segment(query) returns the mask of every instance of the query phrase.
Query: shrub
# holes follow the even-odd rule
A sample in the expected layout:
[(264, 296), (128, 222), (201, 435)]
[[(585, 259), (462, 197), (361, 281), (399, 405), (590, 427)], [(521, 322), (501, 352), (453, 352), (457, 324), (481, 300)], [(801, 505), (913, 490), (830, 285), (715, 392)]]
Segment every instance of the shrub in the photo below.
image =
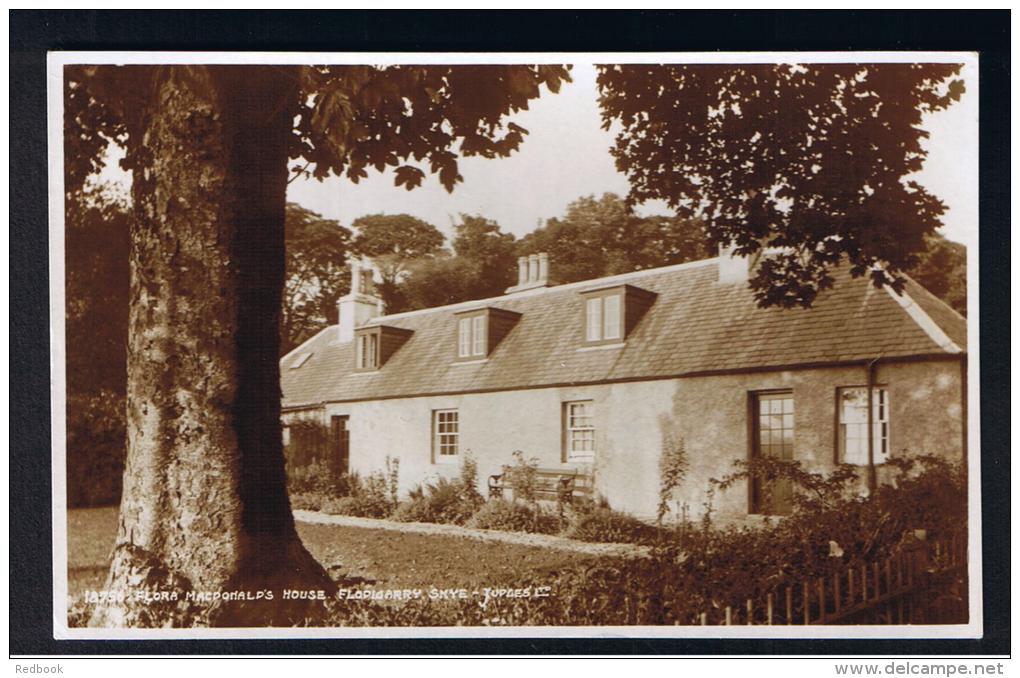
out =
[(466, 453), (462, 459), (459, 477), (453, 480), (442, 478), (424, 488), (420, 486), (410, 492), (408, 500), (399, 506), (393, 516), (395, 520), (407, 522), (426, 522), (463, 524), (477, 511), (484, 501), (477, 489), (477, 466), (470, 454)]
[[(688, 469), (688, 461), (684, 441), (676, 430), (675, 426), (668, 421), (663, 421), (664, 434), (661, 454), (659, 462), (660, 483), (657, 513), (657, 519), (660, 524), (670, 511), (670, 504), (673, 499), (674, 491), (680, 487)], [(677, 519), (682, 519), (682, 512), (677, 510)]]
[(558, 532), (560, 522), (556, 515), (537, 504), (494, 499), (484, 503), (481, 507), (467, 522), (468, 527), (484, 529), (551, 534)]
[(367, 476), (363, 481), (354, 473), (349, 478), (349, 492), (347, 496), (327, 498), (323, 503), (320, 510), (333, 515), (348, 515), (360, 517), (385, 518), (391, 514), (394, 508), (390, 499), (387, 478), (381, 473), (377, 472)]
[(613, 510), (607, 507), (594, 506), (587, 510), (573, 512), (563, 533), (564, 537), (590, 542), (613, 543), (655, 543), (663, 537), (663, 531), (628, 514)]
[(537, 470), (538, 464), (537, 459), (533, 458), (526, 460), (522, 451), (518, 450), (513, 452), (514, 463), (504, 467), (504, 481), (513, 487), (514, 499), (520, 499), (533, 505), (537, 499)]
[(288, 463), (286, 467), (288, 491), (293, 494), (318, 494), (326, 497), (343, 495), (346, 483), (321, 460), (313, 460), (309, 463), (302, 465)]
[(320, 511), (324, 502), (331, 499), (318, 493), (294, 493), (290, 495), (290, 502), (292, 510), (299, 510)]

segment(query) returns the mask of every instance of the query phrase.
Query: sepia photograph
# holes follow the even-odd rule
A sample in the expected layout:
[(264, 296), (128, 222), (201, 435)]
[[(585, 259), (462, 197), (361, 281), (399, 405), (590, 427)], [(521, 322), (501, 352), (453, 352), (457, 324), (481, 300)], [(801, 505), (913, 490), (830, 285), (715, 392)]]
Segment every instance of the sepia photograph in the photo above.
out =
[(969, 52), (421, 53), (66, 52), (49, 54), (50, 308), (53, 342), (53, 633), (58, 638), (553, 636), (820, 638), (974, 638), (982, 636), (978, 333), (978, 54)]

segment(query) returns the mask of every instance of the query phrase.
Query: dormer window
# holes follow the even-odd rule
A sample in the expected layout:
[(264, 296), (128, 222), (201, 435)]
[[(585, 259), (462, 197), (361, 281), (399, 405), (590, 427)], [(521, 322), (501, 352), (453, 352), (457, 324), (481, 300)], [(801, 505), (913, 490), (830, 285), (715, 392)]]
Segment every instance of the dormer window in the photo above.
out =
[(583, 309), (584, 325), (583, 336), (586, 345), (604, 345), (621, 343), (626, 338), (655, 300), (657, 294), (629, 285), (614, 286), (582, 292), (584, 303)]
[(520, 313), (490, 307), (465, 311), (456, 314), (456, 349), (455, 356), (458, 361), (469, 361), (485, 359), (513, 327), (520, 318)]
[(487, 356), (487, 317), (483, 314), (461, 318), (458, 322), (458, 358), (481, 357)]
[(619, 292), (603, 296), (595, 296), (586, 300), (586, 341), (593, 342), (621, 339), (621, 305)]
[(407, 329), (383, 325), (377, 325), (368, 327), (358, 328), (355, 332), (355, 369), (361, 371), (377, 370), (382, 367), (389, 359), (410, 337), (413, 332)]
[(356, 369), (378, 369), (378, 340), (379, 338), (377, 333), (363, 333), (356, 337)]

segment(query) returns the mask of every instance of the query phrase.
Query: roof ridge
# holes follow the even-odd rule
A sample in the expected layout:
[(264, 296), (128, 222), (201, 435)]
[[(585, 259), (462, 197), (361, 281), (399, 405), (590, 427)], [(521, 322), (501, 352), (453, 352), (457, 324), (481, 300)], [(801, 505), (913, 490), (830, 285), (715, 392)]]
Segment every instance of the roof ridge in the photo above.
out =
[(939, 348), (949, 353), (963, 353), (963, 351), (917, 302), (916, 303), (906, 289), (898, 293), (886, 284), (882, 286), (889, 295)]
[(442, 310), (450, 310), (469, 307), (473, 305), (483, 305), (487, 302), (494, 302), (502, 300), (526, 298), (552, 292), (556, 292), (590, 286), (596, 283), (600, 284), (637, 278), (706, 266), (718, 261), (719, 257), (704, 259), (666, 266), (639, 270), (618, 274), (557, 285), (529, 289), (502, 295), (409, 311), (379, 316), (368, 321), (368, 325), (377, 324), (385, 320), (406, 318)]

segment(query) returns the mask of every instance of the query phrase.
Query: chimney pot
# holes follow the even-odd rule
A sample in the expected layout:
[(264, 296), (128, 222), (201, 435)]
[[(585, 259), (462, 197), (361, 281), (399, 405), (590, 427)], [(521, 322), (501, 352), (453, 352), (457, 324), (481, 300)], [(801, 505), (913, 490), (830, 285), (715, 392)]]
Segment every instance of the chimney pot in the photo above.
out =
[(548, 279), (549, 269), (549, 264), (548, 253), (542, 252), (538, 254), (539, 267), (538, 272), (538, 280), (545, 283)]
[(539, 276), (539, 258), (537, 254), (533, 254), (528, 256), (529, 270), (528, 282), (534, 282), (538, 280)]
[(518, 259), (518, 285), (523, 285), (527, 283), (528, 279), (528, 256), (520, 256)]

